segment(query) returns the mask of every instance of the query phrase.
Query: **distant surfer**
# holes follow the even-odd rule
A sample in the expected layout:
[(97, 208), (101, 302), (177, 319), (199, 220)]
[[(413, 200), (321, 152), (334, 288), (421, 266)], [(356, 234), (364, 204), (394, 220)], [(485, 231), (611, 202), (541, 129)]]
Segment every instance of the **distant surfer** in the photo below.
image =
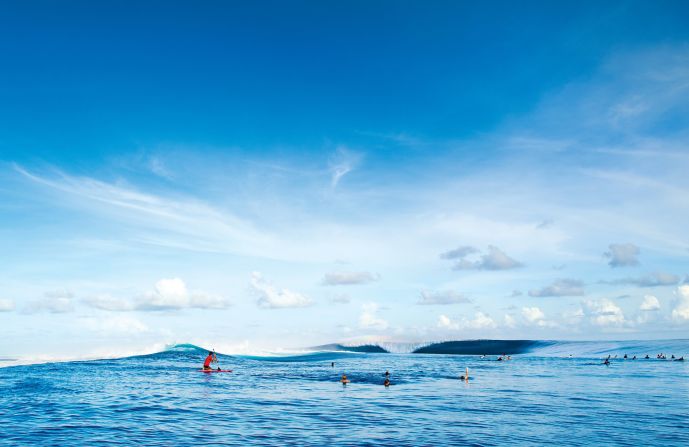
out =
[(385, 374), (384, 375), (384, 376), (389, 377), (390, 375), (389, 371), (386, 370)]
[(609, 358), (606, 358), (603, 363), (605, 365), (610, 365), (610, 361)]
[[(214, 352), (209, 352), (204, 362), (203, 367), (204, 370), (211, 370), (211, 363), (218, 363), (217, 357)], [(218, 370), (220, 369), (219, 367)]]
[(334, 362), (331, 362), (331, 367), (334, 368), (335, 364)]
[(340, 381), (343, 385), (345, 385), (350, 382), (345, 374), (343, 374)]
[(468, 381), (469, 379), (469, 374), (468, 367), (466, 367), (465, 370), (465, 375), (460, 376), (460, 380)]
[(390, 386), (390, 382), (389, 378), (386, 377), (384, 381), (384, 385), (385, 387), (389, 387)]

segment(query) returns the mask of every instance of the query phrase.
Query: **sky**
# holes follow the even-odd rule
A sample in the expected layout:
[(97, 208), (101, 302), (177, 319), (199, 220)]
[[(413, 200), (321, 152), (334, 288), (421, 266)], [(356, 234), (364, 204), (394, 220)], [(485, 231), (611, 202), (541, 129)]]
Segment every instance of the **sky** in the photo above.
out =
[(450, 1), (62, 2), (28, 0), (0, 5), (0, 357), (45, 359), (122, 355), (188, 342), (227, 352), (279, 351), (326, 343), (409, 342), (479, 338), (571, 339), (575, 340), (687, 338), (689, 325), (689, 4), (681, 1), (485, 2)]

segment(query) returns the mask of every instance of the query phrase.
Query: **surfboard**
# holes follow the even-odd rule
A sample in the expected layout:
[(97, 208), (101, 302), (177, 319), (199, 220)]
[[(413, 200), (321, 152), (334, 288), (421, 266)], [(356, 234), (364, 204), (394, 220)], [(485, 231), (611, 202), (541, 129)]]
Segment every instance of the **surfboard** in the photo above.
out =
[(196, 370), (200, 372), (211, 373), (230, 373), (234, 371), (232, 370), (219, 370), (215, 369), (207, 370), (202, 369), (200, 370)]

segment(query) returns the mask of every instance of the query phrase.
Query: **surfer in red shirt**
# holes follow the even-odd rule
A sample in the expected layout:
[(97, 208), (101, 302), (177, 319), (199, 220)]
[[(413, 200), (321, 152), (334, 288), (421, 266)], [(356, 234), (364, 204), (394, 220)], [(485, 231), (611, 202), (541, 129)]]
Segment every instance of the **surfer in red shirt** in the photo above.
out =
[(204, 362), (203, 369), (206, 370), (211, 370), (210, 364), (214, 362), (214, 363), (218, 363), (217, 357), (216, 356), (214, 352), (209, 352)]

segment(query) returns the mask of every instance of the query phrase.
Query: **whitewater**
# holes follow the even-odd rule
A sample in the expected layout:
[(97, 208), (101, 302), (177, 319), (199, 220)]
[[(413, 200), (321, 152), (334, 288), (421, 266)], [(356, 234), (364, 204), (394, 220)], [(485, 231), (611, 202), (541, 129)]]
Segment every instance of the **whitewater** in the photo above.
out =
[[(334, 344), (288, 353), (265, 353), (261, 355), (218, 355), (220, 367), (234, 370), (229, 374), (209, 374), (198, 371), (207, 349), (189, 344), (172, 346), (157, 353), (121, 358), (0, 367), (0, 445), (120, 446), (263, 445), (336, 446), (497, 445), (689, 445), (689, 362), (674, 361), (670, 356), (689, 358), (689, 340), (586, 342), (473, 340), (438, 343), (349, 346)], [(390, 371), (391, 387), (383, 387), (384, 371)], [(346, 387), (338, 382), (343, 373), (352, 381)], [(457, 379), (469, 367), (471, 381)], [(501, 354), (510, 354), (510, 361), (497, 361)], [(601, 362), (609, 355), (612, 361), (608, 367)], [(655, 358), (662, 351), (667, 359)]]

